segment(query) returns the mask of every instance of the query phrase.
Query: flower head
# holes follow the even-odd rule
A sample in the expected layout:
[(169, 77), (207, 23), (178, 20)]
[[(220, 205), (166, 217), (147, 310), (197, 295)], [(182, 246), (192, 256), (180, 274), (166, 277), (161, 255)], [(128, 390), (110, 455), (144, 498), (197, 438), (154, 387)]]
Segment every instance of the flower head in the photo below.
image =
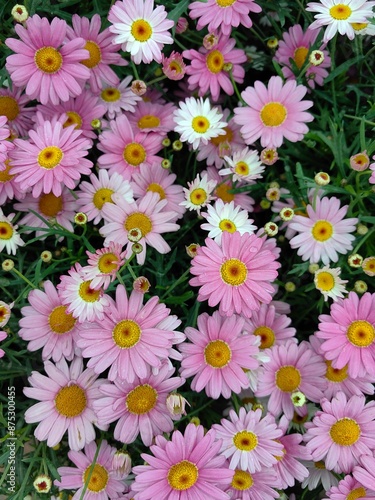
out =
[(349, 280), (343, 280), (339, 277), (341, 273), (341, 268), (329, 268), (329, 266), (324, 266), (324, 267), (316, 271), (314, 275), (314, 282), (316, 287), (323, 295), (326, 302), (330, 296), (335, 302), (340, 298), (344, 297), (343, 293), (348, 293), (345, 288), (345, 284)]
[(19, 246), (24, 246), (25, 244), (19, 235), (17, 231), (18, 226), (11, 223), (15, 215), (14, 213), (10, 214), (9, 216), (5, 216), (0, 207), (0, 252), (2, 252), (5, 248), (7, 253), (10, 254), (16, 255), (18, 245)]

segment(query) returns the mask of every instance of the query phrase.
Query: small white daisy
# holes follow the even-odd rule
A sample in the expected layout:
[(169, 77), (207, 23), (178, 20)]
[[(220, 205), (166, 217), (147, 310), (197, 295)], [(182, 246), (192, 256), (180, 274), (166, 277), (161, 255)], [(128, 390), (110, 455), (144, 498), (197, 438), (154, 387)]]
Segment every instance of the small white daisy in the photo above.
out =
[(200, 214), (208, 221), (200, 226), (203, 229), (209, 231), (208, 237), (213, 238), (220, 246), (223, 232), (227, 232), (231, 233), (238, 231), (241, 235), (245, 233), (253, 234), (257, 229), (257, 227), (251, 224), (253, 220), (248, 218), (248, 210), (241, 210), (240, 206), (235, 206), (234, 202), (225, 203), (219, 198), (212, 207), (210, 204), (207, 208), (207, 213)]
[(325, 266), (322, 268), (317, 270), (314, 275), (314, 282), (316, 287), (323, 295), (326, 302), (330, 296), (335, 302), (338, 298), (342, 298), (345, 296), (343, 294), (348, 292), (345, 287), (345, 285), (349, 280), (342, 280), (339, 276), (341, 273), (341, 268), (329, 268), (329, 266)]
[(254, 184), (256, 179), (261, 178), (264, 171), (265, 167), (261, 162), (257, 151), (251, 150), (247, 147), (240, 151), (235, 152), (232, 157), (226, 156), (224, 158), (229, 167), (220, 170), (219, 174), (223, 176), (233, 174), (233, 181), (238, 181), (249, 184)]
[(198, 149), (199, 145), (202, 143), (206, 145), (210, 139), (226, 133), (224, 129), (228, 124), (222, 121), (223, 115), (216, 107), (212, 108), (208, 99), (203, 100), (203, 98), (197, 99), (190, 97), (179, 103), (179, 108), (173, 112), (176, 124), (174, 131), (181, 135), (180, 140), (183, 142), (188, 142), (192, 144), (194, 150)]
[(371, 22), (367, 22), (365, 23), (351, 23), (352, 26), (356, 35), (367, 36), (375, 36), (375, 24), (369, 23)]
[(0, 207), (0, 251), (1, 253), (5, 247), (7, 253), (15, 255), (18, 247), (26, 245), (19, 235), (17, 231), (18, 226), (11, 223), (15, 215), (14, 213), (10, 214), (8, 217), (4, 215)]
[(137, 103), (143, 99), (134, 93), (131, 89), (129, 85), (132, 80), (133, 76), (127, 76), (119, 85), (115, 86), (103, 85), (103, 88), (99, 96), (99, 100), (107, 108), (106, 114), (109, 120), (114, 119), (124, 111), (134, 112), (136, 108)]
[(199, 173), (195, 180), (190, 183), (188, 181), (188, 188), (183, 188), (185, 196), (185, 201), (181, 202), (180, 205), (185, 207), (191, 211), (196, 210), (199, 215), (201, 209), (208, 205), (213, 198), (212, 193), (218, 183), (214, 180), (208, 180), (207, 174), (204, 175), (201, 180)]

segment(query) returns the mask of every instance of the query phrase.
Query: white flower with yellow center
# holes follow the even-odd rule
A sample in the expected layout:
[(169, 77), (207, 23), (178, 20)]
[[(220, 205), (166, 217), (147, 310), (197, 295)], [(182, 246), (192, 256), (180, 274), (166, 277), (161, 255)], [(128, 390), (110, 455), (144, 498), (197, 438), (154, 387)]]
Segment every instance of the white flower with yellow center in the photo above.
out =
[(210, 139), (226, 134), (224, 129), (228, 124), (222, 121), (223, 115), (216, 107), (212, 108), (208, 99), (203, 100), (203, 98), (197, 99), (190, 97), (179, 103), (180, 107), (174, 112), (174, 116), (176, 124), (174, 131), (181, 135), (180, 140), (192, 144), (194, 150), (198, 149), (199, 145), (202, 143), (206, 145)]
[(16, 230), (18, 226), (14, 226), (11, 221), (12, 221), (15, 215), (14, 213), (9, 215), (8, 217), (4, 215), (0, 207), (0, 252), (2, 252), (5, 248), (7, 253), (15, 255), (17, 250), (17, 246), (22, 246), (25, 244), (19, 235)]
[(232, 157), (227, 156), (223, 157), (229, 167), (220, 170), (219, 174), (223, 176), (233, 174), (233, 181), (237, 181), (249, 184), (254, 184), (256, 179), (261, 178), (265, 169), (260, 160), (257, 151), (251, 150), (247, 147), (240, 151), (236, 151)]
[(195, 180), (190, 183), (188, 181), (188, 188), (183, 188), (185, 196), (185, 201), (181, 202), (180, 205), (185, 207), (190, 210), (196, 210), (200, 215), (200, 210), (209, 204), (213, 198), (212, 193), (218, 183), (214, 180), (208, 180), (208, 176), (205, 174), (201, 179), (199, 173)]
[(348, 292), (345, 287), (345, 285), (349, 280), (342, 280), (339, 276), (341, 272), (341, 268), (336, 268), (330, 269), (328, 265), (323, 267), (315, 272), (314, 281), (316, 287), (323, 295), (326, 302), (330, 296), (335, 302), (338, 298), (342, 298), (345, 296), (343, 294)]

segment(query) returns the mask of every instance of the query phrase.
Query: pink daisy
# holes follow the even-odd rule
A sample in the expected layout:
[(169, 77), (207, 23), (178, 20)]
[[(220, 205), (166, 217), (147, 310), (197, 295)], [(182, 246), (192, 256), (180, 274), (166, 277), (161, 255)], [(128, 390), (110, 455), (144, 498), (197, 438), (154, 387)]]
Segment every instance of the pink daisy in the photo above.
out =
[(107, 440), (103, 440), (100, 445), (99, 451), (97, 454), (97, 444), (93, 441), (86, 445), (83, 452), (69, 450), (68, 455), (69, 459), (73, 462), (76, 467), (58, 467), (58, 473), (62, 479), (53, 482), (61, 490), (77, 490), (70, 500), (78, 500), (82, 497), (85, 484), (88, 482), (87, 488), (84, 495), (85, 500), (105, 500), (119, 498), (126, 498), (122, 495), (127, 487), (123, 481), (124, 477), (118, 478), (118, 473), (113, 466), (113, 460), (117, 449), (107, 444)]
[(113, 242), (106, 248), (99, 249), (94, 253), (86, 251), (88, 258), (88, 265), (83, 267), (82, 271), (91, 282), (90, 287), (96, 290), (100, 288), (107, 289), (111, 283), (116, 279), (116, 275), (125, 262), (125, 252), (121, 252), (122, 248), (119, 244)]
[(6, 168), (6, 163), (8, 159), (8, 154), (14, 147), (14, 143), (9, 140), (11, 133), (7, 124), (7, 116), (0, 116), (0, 172)]
[[(333, 486), (330, 490), (326, 492), (328, 498), (322, 499), (327, 500), (329, 499), (334, 500), (354, 500), (362, 498), (370, 499), (371, 500), (375, 499), (375, 490), (369, 490), (360, 482), (354, 477), (347, 475), (339, 482), (338, 486)], [(375, 483), (372, 469), (371, 474), (372, 481), (375, 487)], [(375, 467), (375, 460), (371, 460), (374, 462), (373, 464)], [(355, 468), (358, 470), (358, 467)]]
[(182, 352), (181, 375), (186, 378), (194, 376), (190, 386), (194, 391), (199, 392), (205, 389), (207, 396), (217, 399), (221, 395), (226, 398), (230, 398), (232, 391), (237, 394), (243, 389), (249, 387), (249, 382), (244, 370), (255, 370), (260, 366), (256, 356), (260, 350), (250, 338), (242, 335), (245, 319), (234, 316), (227, 318), (221, 316), (216, 310), (211, 317), (206, 313), (201, 314), (197, 319), (198, 329), (188, 327), (184, 332), (191, 343), (182, 343), (178, 348)]
[(236, 40), (222, 34), (212, 50), (207, 50), (203, 47), (198, 51), (192, 49), (183, 51), (183, 57), (191, 61), (190, 65), (185, 69), (188, 77), (189, 90), (193, 91), (198, 88), (198, 96), (204, 96), (208, 91), (214, 103), (218, 100), (222, 89), (226, 95), (233, 95), (234, 91), (233, 85), (229, 76), (228, 71), (224, 70), (225, 64), (232, 64), (231, 74), (235, 82), (242, 84), (245, 76), (245, 70), (241, 65), (246, 62), (247, 57), (243, 49), (234, 49), (236, 44)]
[(174, 129), (175, 124), (173, 116), (173, 113), (176, 107), (173, 103), (156, 103), (140, 101), (138, 102), (134, 112), (128, 115), (129, 121), (135, 132), (140, 132), (147, 133), (152, 132), (165, 136)]
[(114, 430), (114, 439), (127, 444), (134, 442), (139, 434), (145, 446), (150, 446), (155, 436), (173, 431), (174, 423), (167, 409), (166, 400), (169, 393), (184, 384), (185, 380), (179, 377), (172, 377), (174, 370), (165, 363), (160, 369), (157, 375), (149, 373), (143, 378), (135, 377), (132, 383), (126, 380), (116, 379), (113, 384), (103, 384), (101, 388), (102, 397), (96, 401), (95, 407), (98, 417), (98, 421), (104, 425), (118, 421)]
[(55, 362), (60, 361), (63, 357), (68, 360), (72, 360), (77, 350), (75, 346), (78, 330), (78, 324), (73, 315), (67, 312), (67, 306), (62, 304), (62, 300), (58, 292), (50, 280), (44, 282), (44, 291), (40, 290), (31, 290), (28, 296), (28, 301), (30, 305), (22, 308), (21, 313), (23, 316), (19, 322), (20, 327), (19, 334), (22, 339), (28, 342), (28, 350), (33, 352), (43, 347), (42, 355), (43, 361), (51, 358)]
[(289, 421), (293, 418), (294, 406), (291, 397), (292, 394), (297, 391), (302, 392), (308, 400), (315, 402), (319, 402), (322, 397), (326, 384), (324, 377), (326, 366), (321, 356), (315, 354), (307, 342), (303, 342), (298, 345), (292, 340), (282, 345), (276, 345), (265, 352), (271, 357), (270, 361), (263, 366), (263, 372), (259, 378), (259, 384), (256, 393), (256, 397), (264, 397), (269, 396), (268, 406), (268, 411), (277, 417), (283, 412)]
[(136, 104), (142, 100), (142, 98), (134, 93), (129, 86), (130, 83), (133, 78), (132, 76), (128, 76), (116, 86), (103, 85), (103, 89), (99, 95), (99, 102), (103, 104), (106, 108), (106, 116), (111, 120), (116, 118), (116, 116), (121, 115), (123, 111), (129, 111), (134, 112)]
[(280, 498), (279, 492), (275, 488), (280, 488), (279, 480), (273, 469), (274, 468), (264, 468), (263, 471), (251, 473), (239, 468), (235, 470), (230, 489), (226, 490), (230, 497), (236, 500), (271, 500)]
[(98, 163), (99, 167), (109, 169), (110, 173), (116, 172), (121, 174), (127, 180), (131, 179), (134, 172), (143, 164), (150, 168), (156, 164), (161, 165), (162, 158), (154, 155), (161, 149), (162, 137), (157, 134), (148, 134), (140, 133), (134, 134), (133, 129), (129, 121), (125, 115), (121, 115), (117, 119), (110, 122), (111, 130), (103, 131), (99, 138), (98, 149), (104, 153), (98, 159)]
[(260, 138), (262, 147), (281, 147), (284, 138), (292, 142), (300, 141), (308, 131), (306, 123), (312, 121), (315, 117), (305, 111), (313, 105), (313, 101), (301, 101), (307, 90), (305, 86), (299, 85), (293, 80), (288, 81), (284, 84), (280, 76), (272, 76), (267, 87), (260, 81), (256, 81), (253, 87), (248, 87), (240, 94), (248, 106), (234, 108), (234, 120), (237, 124), (242, 125), (241, 132), (247, 145), (251, 145)]
[(309, 204), (306, 208), (308, 217), (297, 215), (289, 223), (289, 228), (299, 233), (290, 240), (290, 244), (293, 249), (297, 248), (297, 254), (301, 256), (304, 261), (308, 260), (312, 263), (318, 263), (321, 259), (324, 265), (328, 265), (330, 261), (337, 262), (339, 258), (339, 254), (347, 254), (353, 247), (352, 243), (355, 239), (355, 236), (349, 233), (355, 231), (358, 218), (352, 218), (344, 219), (348, 209), (348, 205), (340, 207), (340, 200), (335, 197), (328, 198), (328, 197), (321, 198), (318, 196), (315, 201), (315, 208)]
[[(361, 482), (365, 487), (375, 490), (375, 484), (374, 472), (375, 468), (375, 457), (371, 455), (364, 455), (359, 458), (359, 465), (355, 466), (352, 472), (353, 475), (356, 480)], [(374, 492), (375, 497), (375, 491)]]
[(194, 2), (189, 5), (190, 12), (189, 13), (191, 19), (198, 19), (197, 25), (197, 29), (200, 30), (207, 25), (209, 33), (213, 32), (219, 28), (224, 35), (230, 35), (233, 27), (237, 27), (241, 24), (247, 28), (251, 28), (252, 22), (249, 16), (249, 12), (259, 13), (263, 9), (253, 0), (209, 0), (205, 2), (198, 1)]
[(12, 167), (9, 160), (5, 160), (5, 167), (2, 171), (0, 166), (0, 206), (4, 206), (7, 200), (11, 200), (15, 198), (19, 200), (23, 199), (25, 195), (25, 191), (21, 190), (16, 180), (16, 176), (9, 173)]
[(108, 375), (109, 380), (113, 381), (119, 378), (131, 384), (137, 377), (144, 378), (148, 376), (150, 366), (159, 369), (162, 365), (162, 361), (168, 358), (169, 350), (174, 342), (174, 331), (158, 327), (159, 322), (167, 318), (170, 311), (164, 304), (158, 303), (159, 297), (153, 297), (143, 306), (144, 293), (134, 291), (128, 296), (125, 289), (121, 284), (116, 287), (116, 301), (110, 298), (106, 311), (100, 322), (83, 326), (77, 344), (82, 350), (82, 355), (89, 358), (88, 367), (93, 368), (96, 373), (101, 373), (110, 367)]
[(236, 206), (240, 206), (241, 208), (250, 212), (254, 211), (255, 200), (246, 193), (234, 193), (231, 191), (235, 189), (234, 183), (230, 176), (226, 176), (224, 177), (220, 175), (216, 168), (208, 166), (206, 171), (203, 171), (202, 174), (207, 173), (208, 179), (209, 181), (213, 180), (216, 181), (217, 185), (213, 193), (215, 197), (220, 199), (226, 203), (233, 201)]
[(163, 436), (156, 436), (156, 444), (149, 447), (153, 455), (141, 454), (142, 459), (148, 464), (134, 467), (135, 481), (132, 485), (132, 489), (135, 493), (136, 500), (152, 500), (159, 498), (165, 500), (172, 500), (176, 499), (183, 500), (206, 500), (211, 497), (217, 500), (228, 500), (228, 495), (222, 490), (228, 487), (234, 473), (225, 466), (225, 458), (219, 455), (220, 441), (215, 443), (215, 433), (212, 429), (206, 433), (202, 425), (188, 424), (183, 436), (180, 431), (174, 431), (171, 437), (171, 441), (167, 441)]
[(33, 197), (37, 197), (42, 193), (52, 193), (56, 196), (60, 196), (64, 186), (71, 189), (75, 189), (76, 183), (82, 174), (89, 174), (93, 165), (91, 161), (85, 158), (92, 141), (81, 137), (81, 131), (75, 130), (73, 126), (64, 129), (61, 121), (44, 121), (34, 130), (29, 131), (30, 140), (15, 139), (16, 148), (12, 153), (11, 161), (12, 167), (10, 174), (17, 174), (16, 180), (20, 185), (21, 189), (25, 190), (32, 188)]
[(277, 269), (281, 266), (275, 260), (275, 255), (269, 250), (264, 249), (264, 241), (253, 234), (246, 233), (242, 235), (237, 231), (233, 233), (223, 232), (221, 247), (208, 237), (205, 241), (205, 246), (197, 248), (197, 254), (192, 261), (191, 273), (196, 276), (189, 281), (192, 286), (200, 286), (198, 301), (208, 300), (208, 304), (212, 307), (218, 304), (220, 313), (224, 315), (230, 316), (235, 312), (250, 317), (253, 311), (258, 310), (261, 302), (268, 303), (272, 300), (273, 287), (270, 282), (277, 278)]
[[(168, 58), (162, 53), (162, 70), (165, 76), (171, 80), (177, 81), (183, 79), (185, 75), (186, 71), (186, 66), (183, 60), (182, 55), (178, 52), (173, 51)], [(177, 34), (177, 28), (176, 31)]]
[(277, 427), (274, 417), (268, 414), (262, 419), (262, 411), (258, 408), (255, 412), (251, 410), (247, 412), (244, 407), (240, 407), (238, 416), (234, 410), (230, 410), (229, 415), (229, 419), (222, 419), (220, 424), (215, 424), (211, 427), (216, 431), (216, 438), (221, 441), (220, 453), (226, 458), (230, 458), (229, 469), (235, 469), (238, 467), (251, 473), (261, 471), (263, 467), (271, 467), (275, 465), (277, 461), (276, 457), (281, 455), (283, 446), (278, 440), (283, 434), (282, 430)]
[(7, 117), (8, 121), (8, 125), (12, 131), (13, 131), (19, 136), (26, 136), (28, 132), (33, 126), (32, 117), (35, 112), (35, 107), (26, 107), (27, 104), (31, 102), (29, 97), (22, 94), (23, 90), (13, 85), (13, 89), (7, 88), (0, 88), (0, 116), (3, 115)]
[(339, 392), (331, 402), (324, 398), (319, 402), (323, 410), (317, 412), (312, 422), (305, 424), (308, 430), (304, 436), (307, 443), (307, 448), (311, 453), (314, 461), (324, 460), (327, 469), (340, 473), (350, 473), (355, 465), (359, 464), (359, 458), (363, 455), (372, 455), (375, 448), (375, 407), (374, 402), (366, 403), (365, 396), (352, 396), (348, 401), (344, 393)]
[(110, 68), (110, 65), (120, 66), (124, 66), (128, 64), (126, 60), (122, 58), (118, 51), (119, 47), (113, 43), (115, 37), (110, 32), (108, 28), (99, 33), (101, 28), (101, 19), (99, 14), (95, 14), (90, 20), (86, 17), (81, 17), (76, 14), (72, 15), (72, 22), (73, 28), (67, 27), (67, 40), (73, 40), (79, 37), (83, 38), (86, 42), (84, 47), (89, 53), (89, 58), (85, 58), (80, 62), (90, 70), (90, 77), (88, 83), (92, 92), (96, 93), (100, 91), (104, 82), (114, 86), (119, 83), (119, 79), (115, 72)]
[[(7, 337), (7, 333), (4, 331), (0, 331), (0, 341), (2, 341), (6, 339)], [(0, 348), (0, 359), (5, 356), (5, 352), (4, 350)]]
[(22, 87), (26, 86), (26, 94), (32, 99), (37, 99), (43, 104), (50, 102), (57, 105), (61, 101), (66, 101), (71, 97), (78, 96), (82, 91), (83, 85), (90, 76), (90, 71), (80, 62), (88, 57), (88, 51), (84, 49), (85, 42), (84, 38), (77, 38), (64, 44), (68, 26), (66, 22), (56, 17), (50, 23), (46, 17), (42, 18), (35, 14), (26, 21), (26, 28), (17, 23), (14, 28), (21, 40), (10, 38), (6, 39), (6, 44), (15, 54), (7, 57), (6, 67), (15, 85)]
[(56, 446), (61, 440), (67, 430), (70, 449), (77, 451), (96, 438), (93, 423), (102, 429), (106, 429), (97, 424), (97, 417), (93, 409), (93, 401), (101, 396), (97, 387), (102, 383), (91, 369), (83, 370), (83, 359), (75, 356), (69, 367), (64, 357), (55, 365), (48, 359), (43, 365), (48, 376), (42, 375), (34, 370), (28, 380), (31, 387), (24, 387), (24, 394), (29, 398), (41, 401), (30, 407), (25, 413), (25, 422), (30, 423), (40, 422), (36, 428), (34, 434), (39, 441), (47, 441), (47, 446), (51, 447)]
[(375, 294), (365, 293), (360, 299), (355, 292), (350, 292), (348, 297), (331, 305), (330, 315), (319, 315), (319, 330), (314, 334), (323, 341), (320, 349), (326, 359), (332, 361), (333, 368), (343, 369), (346, 365), (349, 375), (354, 378), (370, 376), (371, 380), (375, 375)]
[(142, 247), (142, 251), (136, 255), (138, 264), (144, 264), (146, 255), (146, 246), (149, 245), (154, 248), (160, 253), (164, 254), (170, 252), (170, 247), (161, 235), (163, 233), (179, 230), (179, 226), (172, 221), (176, 220), (176, 212), (170, 211), (166, 212), (163, 210), (167, 203), (167, 200), (160, 200), (159, 194), (155, 192), (147, 192), (143, 198), (133, 203), (129, 203), (122, 199), (116, 197), (115, 204), (105, 204), (102, 209), (106, 222), (100, 230), (100, 234), (105, 238), (104, 246), (108, 246), (110, 242), (114, 241), (122, 245), (127, 245), (126, 252), (126, 258), (129, 258), (133, 252), (132, 247), (133, 243), (128, 237), (129, 233), (136, 232), (141, 233), (141, 237), (138, 242)]

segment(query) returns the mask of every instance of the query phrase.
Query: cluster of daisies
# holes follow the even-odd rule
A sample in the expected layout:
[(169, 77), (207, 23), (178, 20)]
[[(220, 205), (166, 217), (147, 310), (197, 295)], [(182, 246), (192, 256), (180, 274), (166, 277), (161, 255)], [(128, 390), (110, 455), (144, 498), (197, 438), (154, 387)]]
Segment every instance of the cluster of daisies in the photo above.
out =
[[(5, 62), (10, 81), (0, 91), (0, 252), (12, 256), (27, 250), (28, 242), (77, 238), (76, 226), (90, 227), (95, 238), (81, 237), (86, 252), (65, 273), (34, 285), (20, 311), (18, 336), (26, 343), (28, 351), (40, 353), (45, 372), (32, 371), (23, 395), (38, 402), (26, 409), (25, 423), (35, 424), (34, 438), (52, 448), (64, 443), (70, 449), (53, 481), (46, 475), (38, 476), (33, 484), (40, 493), (69, 490), (75, 499), (271, 500), (299, 483), (306, 489), (324, 488), (327, 498), (344, 500), (375, 496), (375, 404), (365, 398), (375, 393), (375, 296), (361, 279), (354, 284), (340, 277), (344, 258), (358, 276), (375, 277), (375, 256), (358, 254), (357, 238), (368, 230), (342, 201), (325, 189), (331, 178), (323, 171), (299, 198), (275, 182), (265, 193), (274, 218), (264, 225), (257, 222), (258, 204), (249, 194), (277, 160), (284, 143), (302, 141), (312, 121), (313, 93), (329, 74), (331, 62), (327, 43), (336, 36), (372, 36), (373, 0), (324, 0), (308, 3), (305, 11), (316, 14), (311, 26), (294, 25), (285, 31), (272, 60), (282, 71), (265, 83), (258, 80), (240, 92), (250, 54), (236, 42), (235, 29), (247, 33), (262, 8), (253, 0), (214, 0), (190, 2), (185, 17), (172, 21), (163, 5), (155, 6), (153, 0), (117, 0), (108, 13), (109, 28), (103, 29), (98, 13), (90, 19), (74, 14), (70, 25), (63, 19), (27, 15), (21, 6), (14, 10), (15, 34), (4, 42), (11, 51)], [(147, 276), (136, 276), (129, 263), (133, 258), (146, 275), (151, 256), (171, 252), (171, 236), (193, 218), (206, 238), (185, 248), (191, 260), (189, 283), (205, 311), (198, 315), (195, 327), (185, 325), (151, 290)], [(290, 304), (278, 299), (281, 250), (275, 237), (280, 229), (310, 276), (312, 288), (320, 291), (328, 310), (318, 317), (314, 335), (300, 342), (292, 325)], [(192, 392), (204, 393), (209, 400), (229, 400), (221, 420), (207, 429), (189, 417), (189, 402), (180, 393), (187, 382)], [(185, 146), (200, 171), (181, 185), (168, 154), (172, 135), (175, 154)], [(364, 150), (348, 159), (348, 170), (368, 174), (368, 184), (375, 184), (375, 165)], [(158, 64), (160, 85), (148, 84), (138, 78), (149, 64)], [(184, 47), (177, 38), (190, 30), (201, 41), (198, 50)], [(7, 325), (16, 304), (0, 301), (0, 329)], [(126, 268), (132, 275), (131, 291), (120, 275)], [(131, 446), (133, 442), (149, 451), (135, 457)], [(3, 270), (13, 270), (13, 260), (3, 260)], [(0, 331), (1, 342), (8, 334)]]

